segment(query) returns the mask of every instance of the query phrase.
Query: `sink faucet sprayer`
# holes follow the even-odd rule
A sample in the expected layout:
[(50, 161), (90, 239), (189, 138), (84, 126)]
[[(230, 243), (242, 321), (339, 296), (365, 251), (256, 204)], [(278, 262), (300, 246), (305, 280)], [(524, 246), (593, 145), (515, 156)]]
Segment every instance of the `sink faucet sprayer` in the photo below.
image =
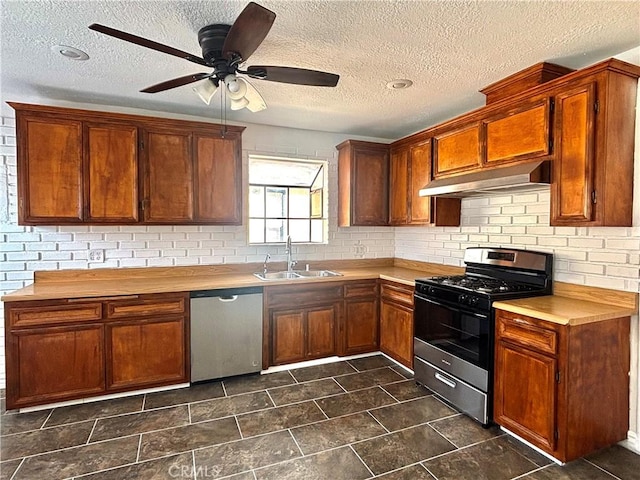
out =
[(290, 234), (287, 238), (286, 243), (286, 247), (285, 252), (287, 256), (287, 271), (292, 271), (294, 266), (297, 264), (297, 261), (293, 260), (292, 257), (291, 236), (290, 238)]

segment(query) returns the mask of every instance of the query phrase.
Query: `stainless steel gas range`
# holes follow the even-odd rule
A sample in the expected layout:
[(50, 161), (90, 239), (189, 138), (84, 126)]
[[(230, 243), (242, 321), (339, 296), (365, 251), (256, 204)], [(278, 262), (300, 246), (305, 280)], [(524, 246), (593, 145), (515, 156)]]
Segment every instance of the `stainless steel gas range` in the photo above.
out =
[(414, 368), (415, 380), (431, 389), (453, 406), (487, 426), (492, 421), (492, 398), (494, 351), (494, 312), (492, 305), (493, 301), (552, 294), (552, 254), (513, 249), (473, 247), (465, 250), (464, 260), (466, 267), (464, 275), (416, 279), (414, 315), (415, 334), (414, 339)]

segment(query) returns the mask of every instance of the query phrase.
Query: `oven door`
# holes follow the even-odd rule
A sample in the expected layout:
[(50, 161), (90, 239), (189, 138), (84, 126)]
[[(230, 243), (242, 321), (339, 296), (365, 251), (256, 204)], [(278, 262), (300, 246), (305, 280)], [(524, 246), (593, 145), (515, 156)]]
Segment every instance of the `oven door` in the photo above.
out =
[(454, 306), (441, 303), (434, 299), (415, 294), (414, 307), (414, 326), (416, 339), (426, 343), (455, 357), (463, 360), (484, 370), (489, 370), (491, 360), (492, 351), (490, 314), (470, 311), (460, 306)]

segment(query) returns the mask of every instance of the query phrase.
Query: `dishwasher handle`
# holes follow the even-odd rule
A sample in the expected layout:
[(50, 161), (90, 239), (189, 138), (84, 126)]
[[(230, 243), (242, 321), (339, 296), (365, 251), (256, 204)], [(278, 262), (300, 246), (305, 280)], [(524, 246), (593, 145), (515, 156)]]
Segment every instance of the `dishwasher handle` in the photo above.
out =
[(219, 301), (222, 302), (226, 303), (229, 302), (233, 302), (237, 300), (238, 299), (238, 295), (232, 295), (230, 296), (222, 296), (218, 297)]
[(235, 288), (227, 288), (206, 290), (192, 291), (190, 293), (190, 298), (205, 298), (209, 297), (228, 298), (235, 296), (238, 296), (254, 294), (263, 294), (263, 287), (237, 287)]

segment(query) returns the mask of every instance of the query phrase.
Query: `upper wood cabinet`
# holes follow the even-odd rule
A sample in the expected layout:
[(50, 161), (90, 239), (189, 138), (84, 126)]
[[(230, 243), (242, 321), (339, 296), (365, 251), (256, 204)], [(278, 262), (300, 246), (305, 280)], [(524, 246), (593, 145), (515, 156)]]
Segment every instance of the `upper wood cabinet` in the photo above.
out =
[(484, 119), (483, 124), (485, 139), (485, 152), (483, 156), (484, 162), (487, 166), (523, 159), (528, 160), (549, 155), (551, 148), (551, 99), (547, 97), (529, 104), (518, 105)]
[(557, 107), (556, 122), (556, 137), (562, 139), (558, 146), (553, 167), (554, 186), (552, 194), (553, 198), (552, 219), (553, 224), (590, 222), (593, 218), (594, 171), (595, 151), (594, 152), (595, 83), (591, 82), (561, 93), (556, 96)]
[(9, 103), (16, 111), (18, 147), (18, 222), (24, 225), (93, 224), (107, 223), (116, 224), (240, 224), (242, 220), (242, 194), (241, 133), (245, 128), (130, 115), (13, 103)]
[(142, 202), (145, 222), (158, 223), (188, 223), (194, 219), (193, 184), (192, 137), (190, 131), (162, 130), (146, 130), (144, 134), (143, 149), (144, 172), (143, 177), (143, 186), (144, 198)]
[(443, 198), (421, 197), (418, 192), (429, 182), (431, 175), (431, 151), (432, 147), (431, 138), (423, 139), (412, 142), (404, 142), (398, 145), (392, 145), (390, 158), (389, 199), (389, 224), (398, 226), (403, 225), (419, 225), (432, 224), (438, 226), (457, 226), (460, 222), (460, 199), (452, 198)]
[(610, 226), (632, 226), (634, 149), (637, 84), (640, 68), (615, 60), (609, 60), (584, 71), (580, 77), (555, 91), (554, 135), (556, 143), (551, 194), (551, 225)]
[(18, 136), (18, 207), (19, 223), (24, 225), (44, 223), (75, 223), (83, 220), (83, 167), (82, 144), (82, 122), (63, 118), (51, 118), (18, 111), (16, 116)]
[(338, 164), (339, 185), (338, 208), (338, 226), (379, 226), (388, 224), (388, 204), (389, 146), (385, 144), (348, 140), (335, 147), (339, 150)]
[(86, 214), (85, 219), (90, 222), (136, 222), (138, 218), (138, 132), (136, 127), (116, 124), (84, 122), (84, 135), (85, 143), (84, 156), (85, 162), (84, 195), (86, 207)]
[(232, 224), (242, 224), (242, 169), (240, 136), (239, 132), (231, 132), (224, 137), (202, 134), (195, 134), (193, 140), (196, 163), (195, 170), (194, 194), (196, 199), (195, 208), (196, 216), (199, 221), (205, 223)]
[(444, 131), (433, 136), (434, 149), (433, 150), (433, 177), (436, 178), (447, 175), (470, 170), (480, 167), (482, 163), (481, 150), (481, 127), (480, 122), (473, 122), (466, 125), (457, 126), (453, 129)]

